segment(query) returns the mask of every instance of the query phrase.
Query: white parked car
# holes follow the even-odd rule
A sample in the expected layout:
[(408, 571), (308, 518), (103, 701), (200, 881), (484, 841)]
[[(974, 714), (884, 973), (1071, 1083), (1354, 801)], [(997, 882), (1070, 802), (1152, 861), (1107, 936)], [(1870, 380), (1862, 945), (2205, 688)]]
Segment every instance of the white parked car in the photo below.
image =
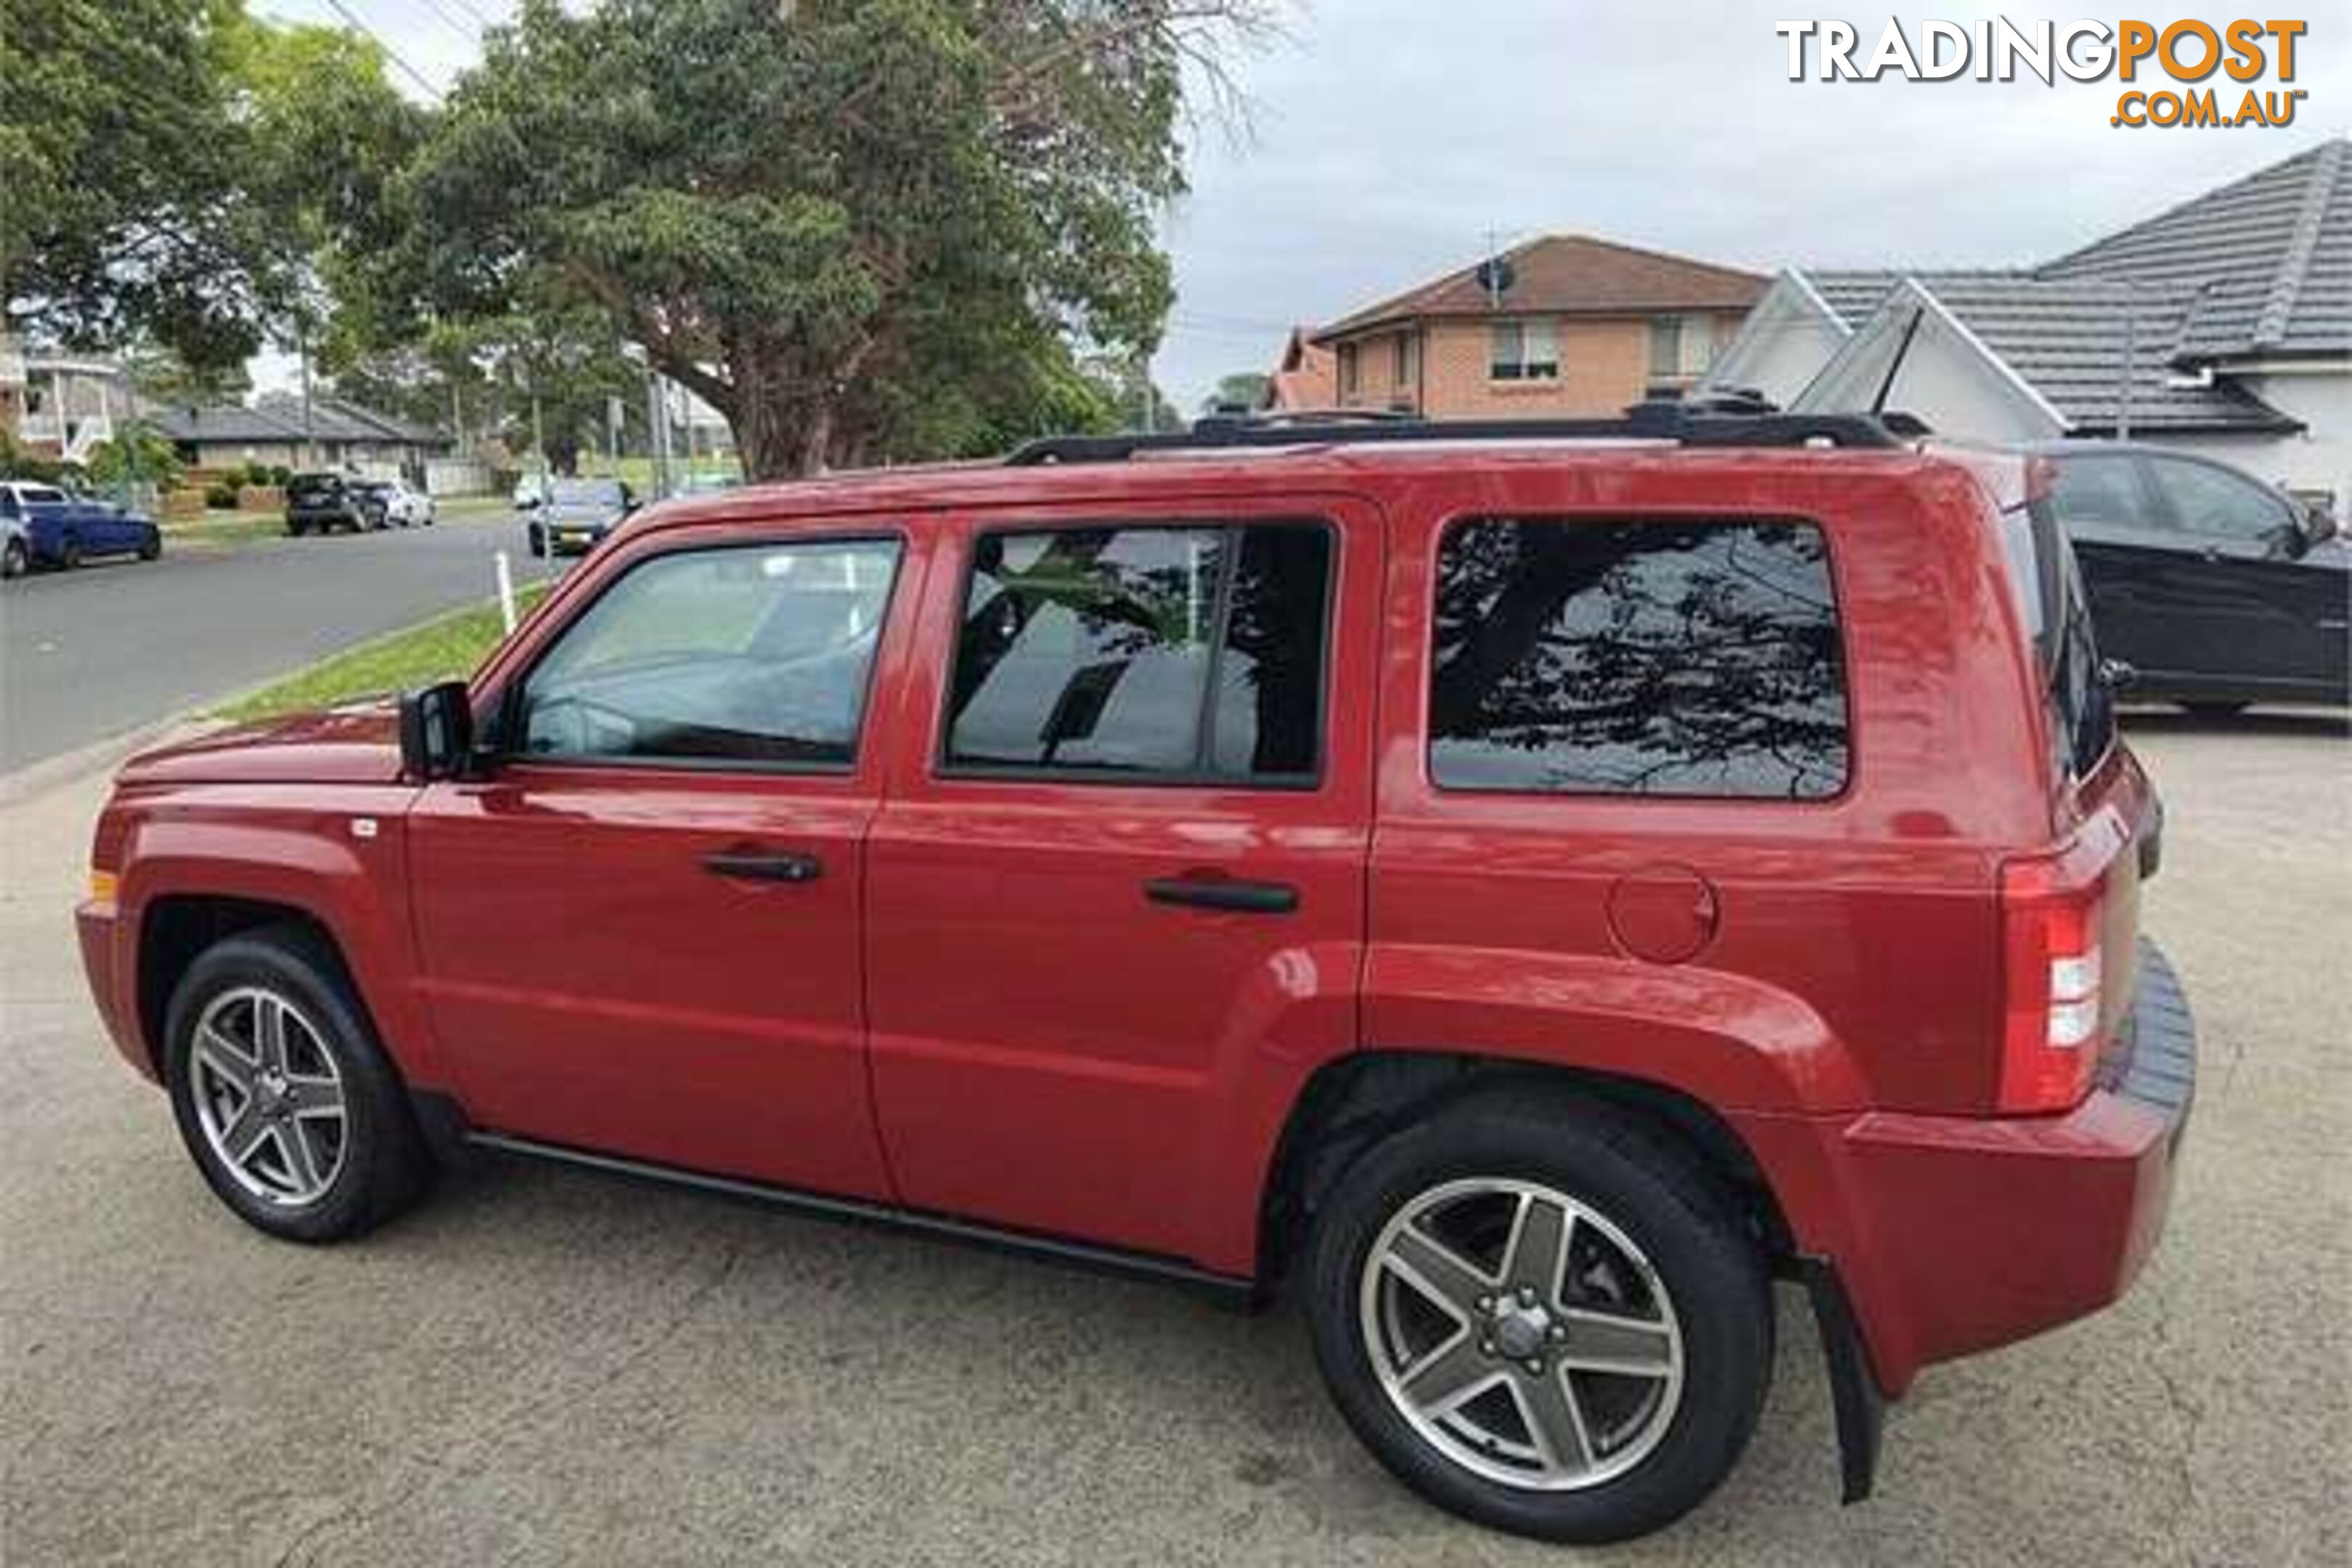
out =
[(430, 496), (408, 486), (404, 480), (397, 479), (362, 481), (358, 485), (366, 503), (376, 509), (375, 526), (431, 526), (436, 520), (435, 503)]

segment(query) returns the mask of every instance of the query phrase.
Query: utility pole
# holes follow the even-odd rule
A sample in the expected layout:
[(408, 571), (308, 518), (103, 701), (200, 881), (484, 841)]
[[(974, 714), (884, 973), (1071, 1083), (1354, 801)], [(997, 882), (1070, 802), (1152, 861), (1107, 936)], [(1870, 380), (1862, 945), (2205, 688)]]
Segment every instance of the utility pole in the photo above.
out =
[(531, 414), (534, 447), (537, 455), (538, 486), (540, 500), (543, 505), (547, 498), (550, 487), (548, 458), (544, 437), (541, 400), (535, 384), (531, 393)]
[(652, 366), (648, 358), (646, 375), (646, 412), (648, 426), (648, 452), (652, 466), (654, 500), (664, 499), (670, 491), (668, 453), (668, 424), (660, 373)]
[(313, 468), (317, 466), (311, 370), (308, 344), (307, 321), (298, 314), (297, 320), (302, 407), (303, 446), (303, 468)]

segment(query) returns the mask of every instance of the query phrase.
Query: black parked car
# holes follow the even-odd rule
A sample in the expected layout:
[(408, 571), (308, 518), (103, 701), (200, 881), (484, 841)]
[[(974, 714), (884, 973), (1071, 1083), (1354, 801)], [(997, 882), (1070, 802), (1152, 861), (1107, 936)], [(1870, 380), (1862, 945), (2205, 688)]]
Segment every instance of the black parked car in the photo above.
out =
[(325, 533), (340, 529), (354, 531), (383, 528), (385, 524), (382, 500), (371, 496), (363, 484), (334, 472), (296, 474), (288, 482), (285, 518), (287, 533), (299, 537), (310, 532)]
[(545, 496), (526, 529), (530, 552), (535, 556), (586, 552), (615, 528), (638, 504), (629, 487), (618, 479), (560, 477), (551, 479)]
[(2352, 559), (2332, 517), (2227, 464), (2191, 454), (2133, 443), (2050, 443), (2038, 449), (2057, 464), (2054, 507), (2072, 537), (2090, 596), (2100, 653), (2133, 667), (2130, 696), (2176, 701), (2195, 710), (2231, 711), (2255, 702), (2346, 703), (2352, 658), (2347, 612), (2352, 611)]

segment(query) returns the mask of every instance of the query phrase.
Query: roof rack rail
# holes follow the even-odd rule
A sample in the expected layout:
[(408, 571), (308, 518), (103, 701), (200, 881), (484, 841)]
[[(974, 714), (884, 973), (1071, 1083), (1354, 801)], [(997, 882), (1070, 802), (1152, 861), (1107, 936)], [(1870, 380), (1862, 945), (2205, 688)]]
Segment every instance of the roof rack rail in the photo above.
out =
[(1744, 398), (1690, 403), (1659, 400), (1635, 404), (1618, 418), (1433, 420), (1371, 411), (1205, 416), (1187, 431), (1045, 437), (1025, 443), (1005, 458), (1006, 466), (1123, 462), (1143, 454), (1226, 449), (1450, 441), (1659, 439), (1696, 447), (1790, 447), (1812, 445), (1874, 448), (1897, 447), (1927, 430), (1910, 416), (1856, 414), (1789, 414)]

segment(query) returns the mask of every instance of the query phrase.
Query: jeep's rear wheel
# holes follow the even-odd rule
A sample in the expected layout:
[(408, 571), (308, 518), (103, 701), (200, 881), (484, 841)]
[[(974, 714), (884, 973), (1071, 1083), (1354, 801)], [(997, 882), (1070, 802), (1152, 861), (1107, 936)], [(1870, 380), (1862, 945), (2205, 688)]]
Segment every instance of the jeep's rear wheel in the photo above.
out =
[(1380, 1143), (1345, 1173), (1318, 1219), (1309, 1273), (1310, 1315), (1318, 1363), (1349, 1423), (1391, 1472), (1438, 1504), (1485, 1524), (1548, 1540), (1590, 1542), (1621, 1539), (1663, 1526), (1697, 1504), (1726, 1475), (1752, 1433), (1769, 1375), (1773, 1323), (1766, 1269), (1734, 1211), (1692, 1158), (1641, 1126), (1580, 1100), (1472, 1101)]
[(245, 1221), (273, 1236), (312, 1243), (360, 1235), (404, 1208), (421, 1190), (429, 1167), (404, 1092), (331, 953), (299, 928), (278, 927), (225, 940), (197, 958), (174, 991), (167, 1014), (168, 1079), (182, 1139), (215, 1193)]

